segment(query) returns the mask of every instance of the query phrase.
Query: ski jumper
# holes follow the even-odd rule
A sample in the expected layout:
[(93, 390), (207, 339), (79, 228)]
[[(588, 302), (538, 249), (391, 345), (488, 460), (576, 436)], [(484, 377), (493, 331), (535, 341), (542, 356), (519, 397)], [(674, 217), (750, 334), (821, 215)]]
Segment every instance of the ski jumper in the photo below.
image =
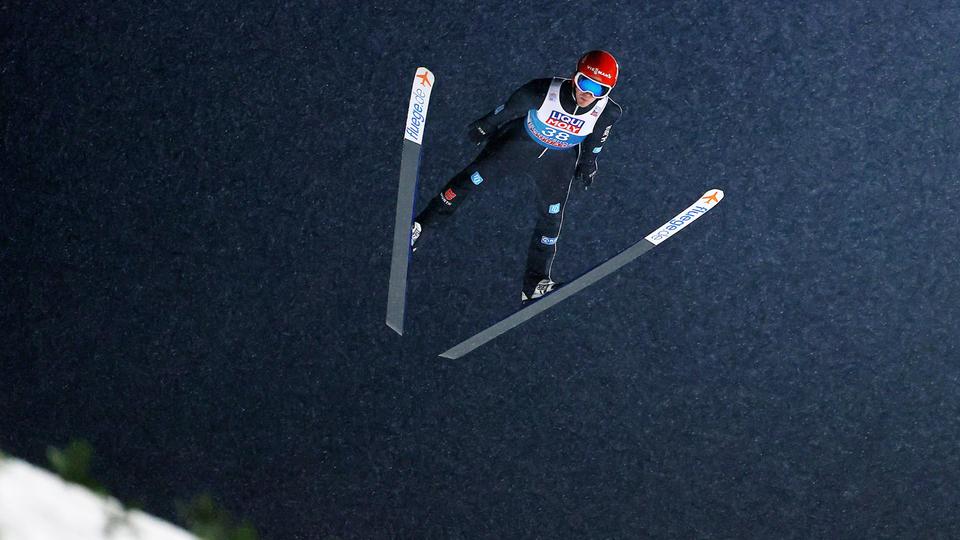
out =
[(526, 291), (542, 279), (549, 279), (561, 232), (565, 207), (577, 166), (596, 168), (596, 159), (609, 135), (611, 127), (623, 113), (621, 107), (609, 97), (596, 99), (586, 107), (579, 107), (575, 101), (571, 80), (559, 78), (534, 79), (514, 92), (506, 102), (476, 122), (483, 131), (493, 134), (476, 159), (451, 178), (416, 218), (425, 233), (453, 214), (475, 189), (513, 177), (530, 176), (536, 184), (538, 218), (530, 241), (523, 286)]

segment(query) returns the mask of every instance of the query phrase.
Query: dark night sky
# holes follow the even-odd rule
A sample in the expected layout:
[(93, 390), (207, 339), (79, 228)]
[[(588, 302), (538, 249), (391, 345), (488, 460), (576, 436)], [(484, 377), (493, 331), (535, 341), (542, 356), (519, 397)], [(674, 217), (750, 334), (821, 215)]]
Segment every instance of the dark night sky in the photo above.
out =
[[(444, 2), (379, 2), (0, 2), (0, 276), (0, 448), (40, 464), (47, 446), (85, 437), (97, 450), (96, 476), (117, 495), (173, 519), (174, 501), (207, 491), (258, 526), (265, 538), (508, 537), (808, 538), (960, 537), (960, 286), (958, 282), (960, 162), (960, 7), (954, 2)], [(457, 362), (435, 356), (516, 309), (526, 243), (533, 222), (532, 187), (511, 177), (490, 179), (451, 225), (412, 260), (406, 336), (398, 337), (383, 324), (403, 124), (414, 70), (424, 64), (438, 75), (427, 122), (418, 207), (473, 155), (463, 128), (531, 78), (570, 74), (581, 51), (603, 47), (617, 54), (622, 74), (614, 95), (626, 111), (601, 155), (595, 190), (572, 193), (554, 273), (568, 280), (638, 240), (712, 187), (727, 195), (709, 215), (615, 275)]]

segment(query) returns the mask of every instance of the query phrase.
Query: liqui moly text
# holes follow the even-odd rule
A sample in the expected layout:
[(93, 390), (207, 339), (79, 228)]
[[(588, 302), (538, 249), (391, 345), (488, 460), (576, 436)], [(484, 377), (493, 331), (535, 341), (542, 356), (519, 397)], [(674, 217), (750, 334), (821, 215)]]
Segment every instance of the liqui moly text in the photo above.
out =
[(549, 117), (545, 122), (546, 124), (569, 132), (575, 134), (579, 133), (584, 124), (584, 120), (573, 117), (555, 110), (550, 113)]

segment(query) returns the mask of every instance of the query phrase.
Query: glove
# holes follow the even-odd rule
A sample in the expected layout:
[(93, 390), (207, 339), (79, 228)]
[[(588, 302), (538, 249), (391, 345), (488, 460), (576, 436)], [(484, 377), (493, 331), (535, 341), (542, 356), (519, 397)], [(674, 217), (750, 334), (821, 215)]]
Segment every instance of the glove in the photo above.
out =
[(481, 120), (477, 120), (468, 126), (468, 133), (467, 135), (470, 141), (476, 145), (480, 145), (488, 139), (492, 129)]
[(578, 164), (575, 173), (575, 178), (580, 182), (585, 190), (590, 188), (596, 175), (598, 168), (596, 161), (591, 162), (586, 162)]

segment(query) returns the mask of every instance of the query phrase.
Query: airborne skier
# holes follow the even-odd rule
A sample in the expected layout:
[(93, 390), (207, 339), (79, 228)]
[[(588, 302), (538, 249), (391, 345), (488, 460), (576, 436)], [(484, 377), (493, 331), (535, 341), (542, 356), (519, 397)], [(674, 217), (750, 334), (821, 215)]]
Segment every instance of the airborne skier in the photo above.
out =
[(592, 183), (597, 171), (597, 157), (608, 137), (612, 126), (622, 116), (622, 108), (608, 96), (617, 82), (619, 65), (610, 52), (595, 50), (584, 54), (579, 60), (572, 79), (556, 78), (534, 79), (516, 90), (505, 103), (469, 126), (469, 138), (477, 144), (487, 143), (477, 158), (450, 180), (415, 219), (411, 231), (411, 244), (415, 250), (426, 234), (443, 220), (450, 217), (474, 189), (486, 182), (497, 182), (503, 177), (529, 175), (536, 181), (538, 219), (530, 242), (521, 294), (523, 303), (540, 298), (560, 286), (550, 277), (562, 226), (564, 209), (573, 180), (577, 179), (586, 190)]

